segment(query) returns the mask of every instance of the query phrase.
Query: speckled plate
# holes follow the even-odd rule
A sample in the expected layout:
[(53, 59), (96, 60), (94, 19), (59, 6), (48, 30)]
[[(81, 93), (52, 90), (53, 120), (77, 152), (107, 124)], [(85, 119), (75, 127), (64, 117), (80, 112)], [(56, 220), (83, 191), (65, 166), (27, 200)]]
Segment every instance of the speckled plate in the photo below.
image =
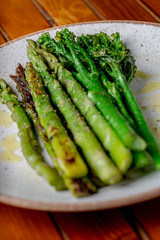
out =
[[(16, 124), (10, 121), (5, 116), (9, 112), (5, 105), (0, 104), (0, 159), (0, 201), (9, 204), (28, 208), (44, 210), (65, 211), (84, 211), (104, 209), (118, 207), (127, 205), (150, 199), (160, 195), (160, 172), (156, 171), (150, 171), (147, 173), (140, 174), (123, 181), (117, 185), (101, 188), (98, 193), (88, 197), (77, 199), (71, 195), (69, 191), (57, 192), (50, 186), (30, 168), (23, 157), (18, 143), (19, 139), (16, 137), (17, 129)], [(121, 21), (108, 21), (106, 22), (93, 22), (71, 25), (66, 26), (77, 35), (90, 33), (91, 34), (103, 31), (109, 34), (119, 32), (123, 41), (131, 49), (132, 53), (136, 59), (136, 63), (138, 67), (137, 75), (131, 85), (131, 88), (137, 99), (150, 126), (159, 139), (160, 125), (160, 70), (160, 25), (149, 23)], [(17, 64), (21, 63), (24, 67), (27, 61), (26, 50), (26, 39), (31, 37), (34, 41), (39, 37), (42, 32), (49, 31), (52, 36), (55, 36), (56, 31), (63, 27), (52, 28), (28, 35), (5, 44), (0, 48), (0, 77), (5, 79), (16, 92), (15, 84), (9, 78), (9, 74), (14, 74)], [(6, 160), (4, 153), (10, 151), (14, 153), (10, 159)], [(3, 116), (6, 121), (2, 121)]]

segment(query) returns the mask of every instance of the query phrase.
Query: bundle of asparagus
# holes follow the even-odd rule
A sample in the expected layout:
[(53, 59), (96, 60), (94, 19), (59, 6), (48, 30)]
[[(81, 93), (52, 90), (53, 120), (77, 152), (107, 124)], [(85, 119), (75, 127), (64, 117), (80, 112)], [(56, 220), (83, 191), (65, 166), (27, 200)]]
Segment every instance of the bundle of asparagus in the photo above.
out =
[[(77, 41), (74, 34), (67, 29), (64, 29), (56, 34), (56, 38), (52, 39), (48, 33), (41, 34), (37, 42), (28, 39), (27, 56), (31, 62), (28, 62), (25, 69), (19, 64), (16, 70), (16, 76), (9, 75), (16, 82), (18, 91), (22, 94), (22, 102), (18, 101), (14, 94), (10, 94), (10, 89), (2, 79), (0, 82), (0, 96), (7, 105), (13, 114), (13, 118), (17, 123), (21, 140), (22, 150), (30, 165), (48, 180), (58, 190), (69, 188), (76, 197), (85, 196), (96, 192), (98, 187), (106, 185), (118, 183), (126, 174), (132, 168), (143, 168), (149, 165), (153, 160), (157, 169), (160, 169), (160, 145), (148, 127), (140, 109), (130, 90), (129, 85), (133, 78), (136, 70), (135, 61), (130, 52), (121, 41), (118, 33), (114, 34), (110, 37), (104, 33), (77, 37)], [(39, 151), (39, 145), (35, 130), (36, 128), (52, 160), (54, 167), (47, 166)], [(28, 128), (22, 127), (21, 122), (23, 121)]]

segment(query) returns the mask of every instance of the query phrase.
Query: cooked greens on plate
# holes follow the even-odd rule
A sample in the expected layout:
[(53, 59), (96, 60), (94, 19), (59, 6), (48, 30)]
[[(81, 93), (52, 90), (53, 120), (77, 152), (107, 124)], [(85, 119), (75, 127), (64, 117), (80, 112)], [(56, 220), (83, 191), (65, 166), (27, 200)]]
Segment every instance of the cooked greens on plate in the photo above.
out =
[[(17, 65), (16, 74), (9, 77), (16, 83), (17, 89), (21, 94), (21, 100), (13, 93), (7, 83), (2, 78), (0, 81), (0, 97), (3, 103), (7, 105), (13, 116), (13, 120), (17, 123), (23, 155), (32, 168), (58, 190), (69, 189), (75, 196), (80, 197), (89, 195), (97, 192), (99, 188), (104, 186), (118, 183), (131, 171), (137, 171), (137, 169), (145, 169), (150, 165), (154, 165), (156, 169), (160, 170), (160, 144), (155, 137), (149, 128), (140, 108), (137, 103), (129, 87), (130, 82), (134, 80), (136, 69), (135, 60), (130, 51), (120, 39), (119, 33), (115, 33), (110, 36), (103, 32), (92, 35), (82, 35), (77, 37), (66, 28), (56, 32), (56, 38), (52, 38), (49, 33), (43, 33), (36, 42), (32, 40), (27, 40), (27, 55), (30, 62), (26, 62), (26, 66)], [(52, 161), (53, 166), (48, 165), (41, 153), (41, 149), (38, 137), (40, 137)]]

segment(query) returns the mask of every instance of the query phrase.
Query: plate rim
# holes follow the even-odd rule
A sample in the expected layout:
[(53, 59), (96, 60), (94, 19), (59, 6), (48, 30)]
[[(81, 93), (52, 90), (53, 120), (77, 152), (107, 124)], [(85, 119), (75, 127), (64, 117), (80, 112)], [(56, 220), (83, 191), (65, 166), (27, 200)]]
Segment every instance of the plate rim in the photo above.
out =
[[(153, 199), (160, 196), (160, 188), (157, 188), (150, 191), (142, 193), (143, 194), (138, 194), (124, 198), (121, 198), (113, 200), (105, 200), (101, 201), (99, 200), (95, 202), (75, 203), (56, 203), (30, 200), (28, 199), (19, 198), (3, 194), (0, 194), (0, 202), (6, 204), (7, 204), (18, 207), (30, 209), (47, 211), (68, 212), (74, 212), (93, 211), (109, 209), (117, 208), (118, 207), (122, 207), (138, 203)], [(132, 24), (152, 26), (156, 27), (160, 27), (160, 23), (148, 22), (144, 21), (122, 20), (101, 20), (99, 21), (93, 21), (76, 23), (58, 26), (48, 28), (41, 30), (28, 34), (22, 36), (0, 45), (0, 49), (1, 48), (5, 47), (15, 42), (26, 38), (34, 35), (48, 31), (65, 28), (72, 26), (86, 25), (86, 24), (115, 23), (119, 24), (120, 23)]]
[(18, 207), (29, 209), (45, 211), (67, 212), (85, 212), (102, 210), (118, 208), (119, 207), (124, 207), (130, 205), (132, 205), (150, 200), (151, 200), (160, 196), (160, 187), (158, 190), (156, 187), (156, 189), (140, 194), (123, 198), (112, 200), (107, 200), (92, 202), (82, 203), (54, 203), (50, 202), (46, 203), (41, 201), (36, 201), (32, 200), (22, 199), (7, 195), (1, 194), (0, 195), (0, 202), (6, 204), (7, 204)]

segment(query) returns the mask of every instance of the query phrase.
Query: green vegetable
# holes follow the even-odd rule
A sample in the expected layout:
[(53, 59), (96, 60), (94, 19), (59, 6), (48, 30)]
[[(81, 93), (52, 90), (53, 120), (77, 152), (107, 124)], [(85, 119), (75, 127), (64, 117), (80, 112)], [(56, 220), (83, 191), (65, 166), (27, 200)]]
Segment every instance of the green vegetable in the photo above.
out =
[(36, 110), (35, 107), (28, 85), (28, 84), (25, 79), (25, 69), (19, 64), (17, 68), (16, 69), (16, 76), (10, 75), (10, 78), (16, 82), (18, 91), (21, 93), (21, 94), (25, 109), (35, 126), (38, 131), (38, 133), (43, 142), (44, 145), (47, 151), (51, 158), (53, 163), (56, 164), (56, 156), (51, 145), (50, 141), (47, 136), (45, 130), (41, 124)]
[(69, 178), (65, 178), (65, 183), (69, 190), (77, 197), (82, 197), (87, 196), (89, 195), (97, 192), (97, 188), (96, 187), (90, 179), (89, 177), (82, 177), (84, 178), (73, 179)]
[(74, 79), (71, 73), (60, 64), (55, 56), (49, 53), (43, 49), (39, 49), (34, 42), (30, 43), (43, 57), (46, 61), (51, 70), (54, 70), (54, 72), (58, 78), (58, 79), (65, 88), (76, 106), (87, 121), (90, 126), (96, 134), (99, 139), (103, 145), (103, 146), (109, 153), (112, 159), (116, 164), (123, 174), (126, 172), (130, 166), (132, 162), (132, 155), (129, 149), (124, 146), (124, 145), (100, 113), (95, 106), (88, 97), (86, 93), (79, 83)]
[[(155, 137), (149, 128), (141, 111), (127, 83), (132, 80), (132, 77), (129, 77), (129, 81), (127, 78), (126, 68), (123, 68), (122, 62), (126, 60), (130, 63), (129, 67), (130, 71), (130, 76), (133, 76), (135, 72), (134, 64), (128, 61), (129, 56), (127, 54), (127, 50), (122, 42), (118, 33), (112, 35), (111, 39), (106, 33), (101, 33), (93, 36), (89, 36), (81, 38), (81, 42), (86, 45), (85, 46), (86, 51), (89, 52), (92, 57), (95, 61), (112, 79), (121, 90), (122, 94), (125, 99), (126, 104), (128, 109), (132, 115), (137, 126), (138, 131), (141, 135), (146, 141), (148, 150), (151, 154), (153, 158), (156, 168), (160, 170), (160, 144)], [(97, 43), (95, 40), (96, 37)], [(125, 65), (127, 66), (127, 62)]]
[(136, 126), (134, 121), (131, 117), (126, 108), (123, 102), (121, 96), (121, 92), (120, 94), (119, 90), (114, 82), (109, 81), (107, 77), (104, 73), (103, 71), (100, 76), (102, 82), (107, 91), (112, 97), (120, 111), (125, 118), (133, 128), (134, 129), (136, 129)]
[[(40, 136), (44, 144), (44, 145), (48, 152), (53, 162), (55, 167), (57, 170), (57, 175), (59, 170), (56, 156), (51, 145), (51, 143), (46, 134), (45, 130), (42, 126), (39, 119), (38, 115), (36, 111), (32, 97), (30, 93), (30, 88), (29, 90), (28, 84), (25, 79), (25, 71), (21, 65), (19, 64), (17, 68), (16, 69), (16, 76), (10, 75), (11, 78), (16, 82), (18, 91), (21, 92), (22, 98), (25, 105), (25, 109), (32, 120), (34, 124), (37, 129)], [(70, 179), (63, 176), (60, 176), (64, 178), (63, 179), (66, 185), (71, 191), (74, 195), (78, 197), (87, 196), (91, 194), (91, 193), (95, 193), (97, 190), (95, 186), (88, 177), (77, 179)]]
[(97, 139), (80, 115), (71, 101), (65, 93), (62, 88), (59, 82), (55, 78), (54, 76), (48, 73), (47, 68), (44, 62), (42, 57), (38, 54), (32, 46), (34, 44), (29, 42), (28, 52), (28, 56), (30, 60), (31, 60), (33, 64), (35, 69), (43, 76), (44, 84), (48, 89), (54, 104), (57, 105), (64, 117), (76, 143), (81, 149), (85, 157), (87, 162), (92, 170), (104, 183), (109, 184), (113, 184), (119, 182), (122, 178), (121, 172), (117, 169), (109, 158), (105, 153)]
[(12, 113), (12, 117), (15, 122), (16, 122), (19, 130), (18, 135), (20, 137), (21, 143), (22, 153), (23, 151), (24, 156), (29, 164), (38, 174), (43, 176), (48, 182), (49, 184), (53, 185), (56, 189), (57, 190), (61, 190), (65, 189), (65, 186), (63, 181), (55, 169), (46, 164), (41, 154), (41, 149), (39, 145), (38, 140), (30, 120), (25, 112), (21, 103), (17, 99), (16, 95), (12, 93), (10, 87), (6, 84), (4, 80), (0, 79), (0, 97), (3, 103), (5, 103), (8, 107)]
[(150, 154), (146, 151), (133, 151), (132, 155), (133, 153), (134, 165), (136, 168), (143, 168), (147, 166), (152, 162), (152, 158)]
[[(74, 103), (83, 115), (100, 140), (104, 147), (109, 153), (112, 159), (116, 164), (122, 173), (126, 173), (132, 162), (132, 156), (130, 151), (123, 144), (117, 136), (109, 125), (102, 116), (97, 109), (89, 99), (86, 93), (77, 81), (73, 77), (71, 73), (60, 64), (58, 62), (57, 58), (52, 54), (48, 52), (43, 49), (38, 48), (34, 41), (31, 45), (43, 56), (51, 70), (54, 70), (56, 75), (58, 76), (58, 80), (62, 83), (67, 90), (71, 97)], [(101, 73), (101, 76), (103, 76), (103, 82), (107, 89), (109, 94), (113, 97), (125, 118), (134, 128), (136, 130), (135, 124), (133, 120), (129, 115), (121, 99), (121, 96), (116, 87), (114, 82), (110, 82), (107, 78), (106, 75)], [(145, 151), (134, 151), (133, 155), (134, 165), (139, 168), (148, 165), (151, 160), (151, 156)], [(63, 60), (64, 64), (64, 58)]]
[(25, 74), (26, 74), (26, 79), (29, 85), (31, 92), (35, 105), (36, 110), (40, 119), (40, 121), (46, 132), (47, 136), (50, 140), (52, 146), (57, 158), (57, 162), (60, 169), (62, 173), (65, 177), (74, 178), (80, 178), (85, 176), (89, 173), (87, 167), (79, 153), (75, 145), (71, 140), (66, 131), (55, 111), (54, 111), (50, 101), (49, 97), (46, 93), (43, 85), (42, 80), (35, 70), (33, 68), (31, 63), (27, 63)]
[[(74, 64), (72, 65), (78, 73), (75, 73), (77, 77), (88, 91), (88, 97), (93, 101), (104, 116), (116, 132), (121, 139), (125, 144), (125, 145), (133, 150), (141, 150), (145, 149), (146, 145), (145, 141), (141, 137), (137, 135), (117, 109), (106, 92), (101, 83), (99, 79), (99, 74), (95, 65), (91, 58), (87, 54), (74, 40), (74, 35), (66, 29), (61, 30), (63, 31), (57, 33), (57, 38), (59, 42), (56, 46), (55, 40), (52, 40), (47, 33), (40, 36), (38, 42), (42, 47), (50, 49), (52, 48), (53, 52), (56, 52), (56, 54), (61, 54)], [(76, 52), (78, 52), (85, 58), (88, 63), (90, 67), (90, 73), (87, 69), (82, 63)], [(65, 44), (68, 47), (65, 54), (60, 50), (65, 48)]]

